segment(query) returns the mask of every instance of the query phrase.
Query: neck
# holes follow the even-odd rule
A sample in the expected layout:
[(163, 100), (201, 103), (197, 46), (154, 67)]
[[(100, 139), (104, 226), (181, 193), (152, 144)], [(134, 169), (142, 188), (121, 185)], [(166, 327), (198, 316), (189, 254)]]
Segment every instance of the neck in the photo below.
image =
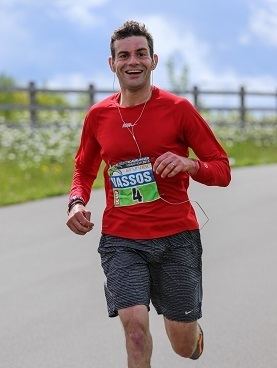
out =
[(119, 102), (121, 106), (127, 107), (141, 104), (145, 102), (150, 98), (152, 91), (152, 86), (148, 86), (141, 90), (133, 90), (135, 91), (121, 89), (120, 100)]

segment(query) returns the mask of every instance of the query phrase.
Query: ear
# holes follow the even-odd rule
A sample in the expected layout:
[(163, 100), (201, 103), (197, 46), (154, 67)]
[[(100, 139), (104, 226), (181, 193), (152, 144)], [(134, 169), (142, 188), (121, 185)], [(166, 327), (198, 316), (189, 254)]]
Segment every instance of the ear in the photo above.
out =
[(153, 71), (156, 67), (158, 63), (158, 55), (156, 54), (153, 55), (152, 65), (152, 69)]
[(108, 60), (110, 68), (113, 73), (117, 72), (116, 71), (115, 67), (114, 62), (111, 56), (110, 56)]

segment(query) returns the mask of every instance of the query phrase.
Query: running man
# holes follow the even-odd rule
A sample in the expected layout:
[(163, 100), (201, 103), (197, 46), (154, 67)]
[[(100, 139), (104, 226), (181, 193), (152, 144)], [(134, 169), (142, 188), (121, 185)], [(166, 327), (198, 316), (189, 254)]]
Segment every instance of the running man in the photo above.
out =
[[(101, 161), (105, 162), (104, 176), (105, 180), (106, 202), (102, 224), (102, 234), (98, 250), (106, 277), (105, 290), (109, 317), (119, 316), (125, 332), (128, 368), (150, 368), (152, 341), (149, 325), (150, 300), (158, 314), (163, 315), (165, 329), (173, 350), (183, 358), (198, 359), (203, 351), (203, 332), (198, 321), (202, 315), (202, 269), (201, 264), (202, 248), (197, 219), (187, 192), (190, 179), (211, 186), (227, 186), (230, 181), (230, 169), (227, 155), (204, 120), (188, 100), (151, 85), (151, 76), (158, 63), (158, 56), (154, 53), (153, 38), (144, 25), (134, 21), (127, 21), (111, 36), (109, 66), (120, 83), (120, 91), (92, 106), (85, 117), (80, 145), (75, 160), (75, 167), (69, 199), (67, 225), (75, 234), (84, 235), (94, 228), (86, 206), (90, 198), (92, 184), (97, 175)], [(195, 152), (197, 159), (189, 158), (189, 147)]]

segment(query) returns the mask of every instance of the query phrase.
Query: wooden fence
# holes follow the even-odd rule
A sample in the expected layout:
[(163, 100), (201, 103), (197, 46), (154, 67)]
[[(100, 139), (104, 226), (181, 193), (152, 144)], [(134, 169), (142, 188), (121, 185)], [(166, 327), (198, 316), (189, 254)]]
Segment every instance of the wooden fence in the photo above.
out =
[[(237, 90), (207, 90), (201, 89), (195, 85), (193, 88), (182, 92), (172, 91), (173, 92), (187, 96), (198, 109), (202, 112), (236, 112), (238, 117), (238, 122), (243, 128), (247, 121), (247, 113), (271, 114), (273, 121), (277, 124), (277, 90), (269, 92), (255, 91), (248, 91), (243, 85)], [(38, 103), (37, 98), (38, 94), (60, 94), (65, 95), (74, 94), (88, 96), (88, 105), (92, 105), (104, 95), (114, 93), (110, 90), (96, 89), (93, 84), (89, 84), (88, 89), (60, 89), (38, 88), (34, 82), (30, 82), (26, 88), (19, 87), (7, 88), (0, 88), (0, 96), (6, 94), (10, 94), (18, 92), (24, 92), (28, 97), (28, 103), (23, 104), (13, 103), (4, 103), (0, 101), (0, 112), (15, 111), (28, 111), (29, 115), (29, 120), (32, 127), (38, 126), (38, 111), (54, 111), (58, 112), (73, 111), (85, 111), (88, 106), (82, 105), (77, 106), (69, 103), (62, 105), (55, 105), (51, 104), (47, 105)], [(203, 103), (202, 98), (206, 96), (214, 96), (215, 100), (221, 97), (236, 97), (236, 106), (226, 105), (214, 105), (208, 106), (206, 102)], [(252, 97), (258, 97), (260, 102), (263, 99), (272, 99), (271, 106), (251, 106), (247, 103), (247, 99)]]

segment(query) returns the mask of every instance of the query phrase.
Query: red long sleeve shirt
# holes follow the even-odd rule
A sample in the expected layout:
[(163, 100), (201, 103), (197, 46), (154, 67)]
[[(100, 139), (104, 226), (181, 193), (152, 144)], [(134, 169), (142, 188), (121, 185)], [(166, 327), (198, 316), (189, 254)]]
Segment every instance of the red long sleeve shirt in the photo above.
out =
[[(160, 196), (158, 200), (133, 206), (115, 207), (111, 183), (108, 173), (108, 168), (119, 162), (139, 158), (138, 148), (129, 130), (122, 127), (122, 121), (118, 111), (120, 93), (111, 96), (92, 106), (85, 118), (80, 146), (75, 159), (75, 169), (70, 193), (70, 197), (77, 195), (82, 197), (87, 204), (90, 197), (92, 185), (102, 160), (107, 164), (104, 171), (106, 198), (106, 207), (103, 214), (102, 227), (102, 233), (133, 239), (149, 239), (172, 235), (181, 231), (195, 229), (199, 227), (193, 207), (189, 201), (187, 192), (190, 177), (188, 173), (180, 173), (170, 178), (163, 178), (154, 174)], [(195, 153), (199, 160), (199, 170), (192, 178), (200, 183), (217, 186), (227, 186), (230, 181), (230, 169), (227, 155), (204, 120), (188, 100), (174, 95), (158, 88), (154, 87), (151, 96), (140, 119), (134, 129), (135, 137), (143, 157), (148, 156), (153, 164), (157, 157), (168, 151), (187, 158), (189, 146)], [(124, 121), (134, 123), (140, 115), (144, 104), (131, 107), (119, 107)]]

